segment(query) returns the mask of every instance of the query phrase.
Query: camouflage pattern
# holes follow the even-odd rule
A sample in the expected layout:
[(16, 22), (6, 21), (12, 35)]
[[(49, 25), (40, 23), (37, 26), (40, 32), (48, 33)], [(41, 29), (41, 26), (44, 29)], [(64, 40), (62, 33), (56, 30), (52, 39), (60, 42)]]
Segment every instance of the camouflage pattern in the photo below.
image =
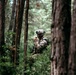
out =
[(46, 31), (44, 31), (41, 29), (40, 29), (36, 31), (37, 37), (36, 37), (33, 39), (34, 43), (34, 49), (33, 53), (42, 53), (44, 48), (48, 47), (47, 46), (47, 41), (43, 36), (45, 32)]
[[(37, 36), (35, 37), (34, 37), (33, 41), (34, 43), (34, 47), (32, 53), (34, 54), (30, 55), (29, 60), (31, 64), (32, 66), (37, 58), (38, 57), (40, 56), (40, 52), (41, 54), (45, 49), (46, 51), (46, 48), (48, 44), (47, 38), (46, 40), (44, 37), (43, 38), (45, 31), (44, 30), (40, 29), (36, 31)], [(30, 68), (32, 67), (31, 65)]]

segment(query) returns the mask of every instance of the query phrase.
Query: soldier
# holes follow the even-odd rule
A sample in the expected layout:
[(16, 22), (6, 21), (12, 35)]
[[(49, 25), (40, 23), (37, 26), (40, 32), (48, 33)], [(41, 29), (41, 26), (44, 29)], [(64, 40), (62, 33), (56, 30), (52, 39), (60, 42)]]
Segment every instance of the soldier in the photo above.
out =
[(40, 29), (36, 31), (37, 36), (33, 39), (34, 45), (34, 47), (32, 52), (33, 54), (29, 57), (30, 65), (29, 63), (30, 66), (30, 70), (32, 66), (35, 61), (40, 54), (41, 53), (44, 51), (44, 48), (45, 50), (48, 44), (49, 43), (47, 39), (44, 38), (45, 31), (42, 29)]
[(45, 48), (47, 47), (48, 43), (47, 39), (44, 38), (45, 31), (42, 29), (40, 29), (36, 31), (37, 37), (36, 37), (33, 39), (34, 43), (34, 49), (33, 53), (35, 54), (38, 53), (42, 53)]

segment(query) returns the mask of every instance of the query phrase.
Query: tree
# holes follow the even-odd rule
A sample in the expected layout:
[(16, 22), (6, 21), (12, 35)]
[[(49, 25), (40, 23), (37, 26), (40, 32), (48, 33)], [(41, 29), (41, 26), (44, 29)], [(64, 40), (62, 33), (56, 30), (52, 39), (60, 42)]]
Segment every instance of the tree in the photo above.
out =
[[(15, 35), (14, 34), (16, 30), (15, 26), (16, 28), (15, 24), (16, 26), (15, 22), (16, 16), (16, 0), (13, 0), (12, 8), (12, 12), (10, 22), (8, 30), (7, 38), (6, 42), (7, 41), (8, 44), (10, 40), (8, 40), (8, 38), (12, 38), (12, 43), (9, 45), (13, 45), (13, 44), (15, 40)], [(11, 51), (11, 62), (15, 62), (15, 58), (14, 60), (16, 54), (14, 53), (16, 53), (13, 47), (11, 46), (9, 47)], [(12, 35), (8, 34), (11, 32)], [(13, 35), (12, 33), (13, 31)]]
[(53, 0), (53, 6), (52, 4), (53, 8), (53, 23), (51, 27), (53, 29), (51, 30), (52, 36), (52, 52), (51, 61), (52, 59), (51, 66), (52, 68), (51, 75), (67, 75), (68, 68), (67, 63), (68, 65), (68, 57), (69, 43), (70, 37), (69, 39), (70, 35), (71, 21), (71, 0), (65, 0), (67, 1), (61, 0)]
[(55, 71), (54, 73), (55, 67), (55, 63), (56, 62), (52, 61), (55, 54), (55, 45), (54, 41), (55, 37), (55, 26), (54, 28), (55, 24), (55, 20), (56, 10), (57, 0), (53, 0), (52, 3), (52, 18), (53, 16), (52, 20), (51, 31), (51, 35), (52, 39), (51, 37), (52, 42), (51, 47), (52, 47), (51, 50), (51, 62), (52, 60), (51, 65), (51, 75), (55, 75)]
[(12, 11), (11, 19), (9, 27), (9, 30), (8, 31), (12, 30), (14, 26), (15, 22), (14, 24), (15, 20), (15, 16), (16, 12), (15, 14), (16, 6), (16, 0), (13, 0)]
[(4, 52), (3, 50), (4, 40), (4, 36), (5, 24), (5, 0), (0, 0), (0, 54), (1, 56)]
[(15, 47), (14, 58), (14, 64), (19, 64), (19, 52), (20, 38), (21, 32), (23, 19), (23, 14), (24, 10), (25, 0), (17, 0), (16, 12), (16, 16), (15, 19), (16, 17), (15, 21), (16, 19), (15, 24), (15, 28), (14, 26), (15, 30), (14, 28), (15, 33), (15, 37), (12, 39), (16, 39), (13, 41), (13, 47)]
[[(27, 43), (28, 39), (28, 16), (29, 4), (29, 0), (26, 0), (26, 4), (25, 15), (25, 24), (24, 37), (24, 51), (25, 57), (24, 55), (25, 64), (26, 66), (26, 60), (27, 52), (26, 54), (27, 50), (27, 46), (28, 42)], [(25, 65), (25, 69), (26, 71), (26, 67)], [(23, 74), (26, 75), (26, 74), (27, 73)]]
[(7, 4), (8, 0), (5, 0), (5, 6)]
[(72, 19), (72, 23), (70, 24), (72, 24), (71, 28), (71, 32), (70, 43), (69, 54), (69, 58), (68, 62), (69, 60), (68, 65), (68, 75), (76, 75), (76, 0), (74, 0), (73, 7)]

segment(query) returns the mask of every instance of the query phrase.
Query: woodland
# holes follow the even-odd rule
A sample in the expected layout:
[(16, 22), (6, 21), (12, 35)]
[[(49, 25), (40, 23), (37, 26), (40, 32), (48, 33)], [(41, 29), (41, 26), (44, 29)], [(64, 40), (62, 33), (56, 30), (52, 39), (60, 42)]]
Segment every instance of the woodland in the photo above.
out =
[[(76, 25), (76, 0), (0, 0), (0, 75), (76, 75), (76, 27), (75, 29)], [(33, 40), (34, 37), (37, 36), (35, 31), (39, 29), (43, 29), (45, 32), (44, 38), (45, 37), (48, 39), (49, 43), (46, 49), (41, 53), (32, 55), (32, 50), (34, 45)]]

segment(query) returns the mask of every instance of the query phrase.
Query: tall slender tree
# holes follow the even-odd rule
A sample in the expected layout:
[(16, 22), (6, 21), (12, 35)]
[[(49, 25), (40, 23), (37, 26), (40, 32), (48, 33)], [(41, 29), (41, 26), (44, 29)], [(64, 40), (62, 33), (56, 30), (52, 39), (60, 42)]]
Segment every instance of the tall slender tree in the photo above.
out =
[(13, 44), (15, 48), (14, 57), (14, 64), (19, 64), (19, 60), (18, 62), (19, 58), (19, 52), (20, 38), (21, 32), (23, 19), (23, 14), (24, 10), (25, 0), (17, 0), (16, 10), (16, 14), (15, 25), (15, 29), (16, 27), (15, 32), (15, 41), (13, 41)]
[(68, 70), (68, 75), (76, 75), (76, 0), (74, 0), (73, 7), (72, 20), (71, 26), (72, 24), (71, 28), (71, 32), (70, 43), (69, 53), (69, 57)]
[(71, 0), (65, 0), (67, 1), (61, 0), (53, 0), (53, 17), (52, 32), (52, 55), (51, 60), (52, 60), (51, 64), (52, 70), (51, 75), (67, 75), (68, 68), (67, 63), (68, 65), (68, 54), (69, 46), (69, 42), (70, 38), (69, 40), (70, 35), (71, 21)]
[[(15, 20), (16, 12), (15, 14), (16, 10), (16, 0), (13, 0), (12, 9), (11, 19), (10, 22), (8, 30), (8, 35), (7, 36), (6, 43), (9, 43), (10, 40), (7, 39), (10, 38), (15, 35), (12, 34), (11, 36), (9, 33), (11, 30), (14, 34), (14, 30), (13, 32), (15, 25)], [(13, 38), (13, 40), (14, 40), (14, 39)], [(13, 41), (12, 40), (12, 42), (13, 42)]]
[(16, 12), (15, 14), (16, 6), (16, 0), (13, 0), (12, 9), (11, 22), (10, 20), (9, 30), (8, 31), (12, 30), (15, 24), (14, 21), (15, 23), (15, 18)]
[[(16, 0), (13, 0), (12, 9), (11, 19), (10, 22), (9, 26), (8, 31), (7, 39), (6, 40), (8, 44), (9, 42), (8, 38), (11, 38), (12, 36), (12, 43), (11, 44), (12, 46), (15, 40), (15, 35), (14, 34), (16, 30), (14, 29), (16, 29), (15, 26), (16, 14)], [(15, 53), (16, 53), (13, 46), (8, 47), (10, 48), (11, 54), (11, 62), (14, 62), (15, 61), (14, 57), (15, 59)], [(11, 36), (9, 33), (11, 30), (13, 33)]]
[[(27, 50), (27, 46), (28, 42), (27, 43), (28, 39), (28, 16), (29, 4), (29, 0), (26, 0), (26, 4), (25, 15), (25, 24), (24, 37), (24, 51), (25, 57), (24, 55), (25, 65), (25, 71), (26, 69), (26, 60), (27, 52), (26, 54)], [(23, 74), (26, 75), (26, 74), (27, 73)]]
[(5, 0), (0, 0), (0, 54), (1, 56), (4, 52), (3, 50), (4, 40), (4, 36), (5, 24)]
[(8, 0), (5, 0), (5, 6), (7, 4)]

